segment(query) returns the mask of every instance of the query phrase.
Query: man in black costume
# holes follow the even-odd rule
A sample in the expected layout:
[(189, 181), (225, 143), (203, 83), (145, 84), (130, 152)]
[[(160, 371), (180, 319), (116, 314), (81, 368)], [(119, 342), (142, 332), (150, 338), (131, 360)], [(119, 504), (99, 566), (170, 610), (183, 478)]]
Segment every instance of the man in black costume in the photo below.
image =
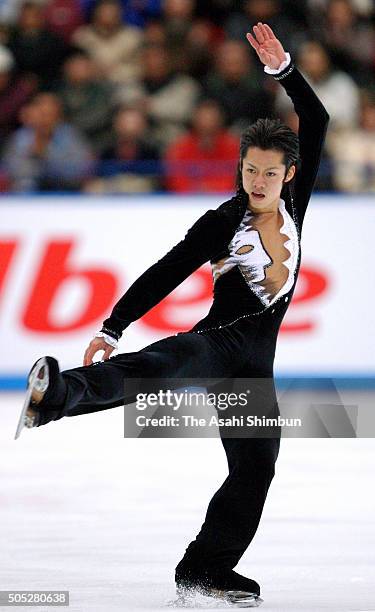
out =
[[(237, 377), (273, 380), (273, 365), (278, 332), (294, 291), (300, 265), (300, 241), (302, 225), (316, 176), (329, 117), (316, 95), (297, 69), (268, 25), (259, 23), (247, 37), (267, 72), (280, 82), (291, 99), (299, 119), (299, 136), (278, 120), (260, 119), (241, 136), (238, 190), (234, 197), (214, 210), (208, 210), (189, 230), (184, 239), (140, 277), (118, 302), (86, 350), (83, 366), (60, 372), (56, 360), (51, 357), (41, 358), (32, 369), (23, 417), (29, 427), (43, 425), (52, 420), (101, 410), (129, 403), (123, 381), (129, 377), (200, 378)], [(176, 582), (179, 588), (198, 589), (210, 594), (222, 594), (229, 601), (251, 606), (259, 603), (260, 586), (253, 580), (239, 575), (233, 570), (250, 543), (258, 526), (279, 450), (279, 437), (250, 438), (222, 438), (228, 461), (229, 475), (210, 502), (204, 522), (195, 540), (191, 542), (176, 569)], [(209, 313), (190, 330), (158, 341), (136, 352), (110, 356), (125, 328), (159, 302), (207, 260), (211, 261), (214, 283), (214, 299)], [(92, 364), (92, 360), (97, 351), (104, 351), (104, 361)]]

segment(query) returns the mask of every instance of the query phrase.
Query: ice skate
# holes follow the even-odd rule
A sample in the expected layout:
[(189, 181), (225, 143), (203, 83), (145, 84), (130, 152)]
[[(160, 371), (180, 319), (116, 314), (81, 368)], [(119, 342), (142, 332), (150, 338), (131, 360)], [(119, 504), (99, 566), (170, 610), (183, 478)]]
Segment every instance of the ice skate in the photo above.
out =
[[(222, 570), (197, 572), (189, 570), (182, 570), (177, 567), (176, 576), (176, 589), (177, 599), (174, 603), (175, 607), (195, 607), (204, 598), (213, 598), (222, 604), (224, 608), (229, 607), (241, 608), (252, 607), (258, 607), (263, 601), (260, 597), (260, 589), (259, 584), (255, 581), (240, 575), (232, 570)], [(208, 599), (208, 607), (210, 600)]]
[(253, 607), (257, 607), (264, 601), (260, 596), (255, 593), (248, 592), (244, 591), (235, 591), (218, 592), (221, 593), (217, 596), (222, 598), (234, 607), (240, 608)]
[[(42, 357), (36, 361), (32, 367), (28, 376), (28, 381), (26, 395), (19, 419), (15, 436), (15, 440), (19, 437), (23, 428), (32, 428), (56, 419), (59, 415), (60, 411), (56, 402), (58, 396), (61, 398), (61, 394), (64, 390), (64, 384), (60, 376), (58, 364), (56, 360), (52, 357)], [(54, 384), (55, 389), (50, 389), (51, 378)], [(45, 406), (43, 400), (48, 399), (49, 407)]]
[(188, 588), (184, 587), (177, 587), (176, 591), (177, 599), (169, 602), (169, 607), (184, 608), (210, 607), (235, 608), (250, 608), (257, 607), (264, 601), (257, 593), (237, 590), (221, 590), (212, 588), (197, 586)]

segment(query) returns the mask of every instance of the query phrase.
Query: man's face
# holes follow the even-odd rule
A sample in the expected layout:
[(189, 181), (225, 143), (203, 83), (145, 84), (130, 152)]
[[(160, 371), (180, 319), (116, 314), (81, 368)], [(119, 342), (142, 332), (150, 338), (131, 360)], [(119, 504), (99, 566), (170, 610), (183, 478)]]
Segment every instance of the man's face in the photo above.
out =
[(170, 67), (169, 58), (166, 51), (162, 48), (152, 47), (153, 48), (146, 49), (143, 54), (143, 73), (144, 77), (154, 81), (161, 81), (169, 75)]
[(216, 59), (216, 67), (221, 76), (230, 81), (236, 82), (247, 76), (252, 67), (251, 58), (246, 47), (242, 42), (230, 40), (223, 42), (218, 51)]
[(95, 22), (99, 27), (108, 28), (118, 28), (121, 24), (121, 7), (119, 3), (114, 1), (114, 2), (99, 4), (95, 12)]
[(141, 111), (136, 109), (128, 109), (124, 110), (121, 110), (117, 115), (114, 122), (114, 126), (117, 138), (121, 140), (135, 140), (143, 136), (147, 128), (146, 120), (145, 117)]
[(250, 147), (247, 152), (242, 164), (242, 181), (244, 190), (249, 196), (249, 207), (255, 212), (270, 212), (273, 210), (277, 210), (284, 179), (288, 181), (294, 176), (295, 168), (293, 165), (285, 178), (286, 167), (283, 153), (275, 150), (263, 150), (256, 147)]
[(53, 94), (41, 93), (29, 104), (26, 114), (24, 114), (24, 119), (25, 123), (41, 133), (49, 133), (53, 131), (61, 119), (61, 106), (59, 100)]
[(329, 59), (324, 49), (319, 43), (311, 42), (307, 42), (302, 45), (299, 54), (299, 64), (301, 68), (309, 77), (315, 81), (319, 81), (324, 78), (330, 69)]
[(64, 76), (71, 84), (76, 85), (80, 85), (88, 83), (95, 78), (95, 69), (93, 63), (90, 59), (80, 55), (76, 55), (67, 60), (64, 66)]
[(42, 9), (39, 5), (26, 5), (21, 10), (19, 17), (19, 23), (21, 27), (26, 30), (39, 30), (43, 27), (44, 23), (44, 19)]
[(207, 103), (203, 103), (195, 109), (193, 117), (193, 125), (197, 134), (201, 136), (212, 136), (218, 133), (221, 129), (223, 125), (223, 119), (221, 109), (215, 104)]

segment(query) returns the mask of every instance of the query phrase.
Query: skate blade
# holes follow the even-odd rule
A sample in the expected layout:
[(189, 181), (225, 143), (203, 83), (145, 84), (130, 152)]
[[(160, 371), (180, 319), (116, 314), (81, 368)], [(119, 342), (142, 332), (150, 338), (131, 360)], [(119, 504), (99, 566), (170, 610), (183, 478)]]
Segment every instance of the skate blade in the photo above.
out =
[(45, 358), (40, 358), (36, 363), (32, 371), (29, 376), (28, 384), (25, 398), (24, 402), (19, 419), (14, 440), (15, 439), (18, 439), (24, 427), (26, 427), (28, 422), (27, 411), (30, 406), (31, 397), (34, 386), (40, 372), (43, 367), (47, 368), (47, 363)]
[(256, 594), (243, 591), (226, 591), (225, 596), (226, 600), (235, 607), (239, 608), (252, 607), (258, 607), (264, 601)]
[(212, 608), (216, 609), (243, 608), (249, 608), (258, 607), (264, 600), (254, 593), (239, 591), (221, 591), (212, 589), (210, 593), (206, 591), (205, 593), (195, 590), (186, 590), (177, 594), (177, 599), (167, 602), (167, 607), (180, 608), (201, 608), (208, 609)]

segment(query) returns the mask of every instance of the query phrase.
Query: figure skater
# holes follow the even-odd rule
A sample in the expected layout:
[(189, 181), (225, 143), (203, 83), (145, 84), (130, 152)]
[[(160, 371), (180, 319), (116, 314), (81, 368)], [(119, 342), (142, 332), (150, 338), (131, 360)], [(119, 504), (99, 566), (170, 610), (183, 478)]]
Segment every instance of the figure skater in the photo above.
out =
[[(53, 420), (102, 410), (129, 403), (123, 381), (130, 377), (232, 378), (273, 379), (273, 365), (278, 331), (295, 289), (300, 263), (300, 242), (302, 225), (317, 173), (329, 117), (323, 106), (267, 24), (258, 23), (246, 37), (268, 73), (281, 84), (292, 101), (299, 120), (298, 136), (278, 119), (259, 119), (241, 135), (237, 194), (214, 210), (209, 210), (194, 223), (183, 240), (139, 277), (118, 302), (86, 350), (83, 366), (60, 372), (57, 361), (51, 357), (40, 358), (30, 371), (27, 395), (19, 426), (41, 426)], [(279, 437), (249, 438), (221, 438), (228, 459), (229, 475), (210, 501), (204, 522), (195, 540), (190, 543), (176, 569), (175, 578), (178, 589), (193, 589), (212, 595), (219, 594), (234, 605), (259, 605), (260, 586), (255, 580), (239, 575), (234, 569), (253, 538), (258, 526), (279, 450)], [(142, 317), (206, 261), (211, 261), (214, 284), (214, 297), (209, 313), (190, 330), (158, 341), (138, 351), (110, 356), (127, 325)], [(104, 351), (103, 362), (92, 363), (97, 351)]]

